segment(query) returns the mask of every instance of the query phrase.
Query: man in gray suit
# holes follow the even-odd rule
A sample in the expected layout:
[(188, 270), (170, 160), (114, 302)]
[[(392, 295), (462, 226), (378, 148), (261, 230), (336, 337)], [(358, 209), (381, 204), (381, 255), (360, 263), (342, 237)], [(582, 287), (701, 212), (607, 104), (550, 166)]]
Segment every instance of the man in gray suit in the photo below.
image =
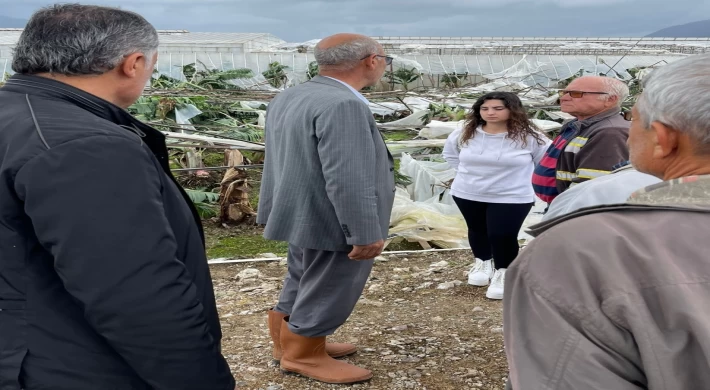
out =
[(305, 83), (288, 89), (278, 95), (268, 106), (265, 132), (266, 156), (258, 212), (258, 223), (266, 225), (264, 237), (289, 243), (288, 271), (278, 304), (269, 314), (268, 322), (274, 346), (273, 355), (284, 371), (293, 372), (328, 383), (354, 383), (372, 378), (371, 371), (334, 359), (356, 352), (356, 347), (349, 344), (326, 344), (326, 336), (332, 335), (348, 318), (360, 297), (373, 265), (374, 258), (382, 252), (387, 235), (394, 196), (393, 160), (379, 132), (366, 100), (358, 91), (379, 81), (391, 60), (376, 41), (364, 36), (352, 34), (338, 34), (321, 40), (315, 49), (315, 56), (320, 68), (320, 75)]

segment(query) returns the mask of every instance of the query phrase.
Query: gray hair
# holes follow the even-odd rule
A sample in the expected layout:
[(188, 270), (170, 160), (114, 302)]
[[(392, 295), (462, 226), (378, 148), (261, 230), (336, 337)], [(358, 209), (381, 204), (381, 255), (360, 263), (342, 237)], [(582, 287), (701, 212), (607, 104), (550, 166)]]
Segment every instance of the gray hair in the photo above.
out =
[(38, 10), (31, 18), (24, 29), (14, 50), (12, 68), (16, 73), (25, 74), (50, 73), (71, 76), (103, 74), (119, 66), (127, 55), (142, 53), (150, 58), (157, 52), (159, 41), (158, 33), (153, 26), (138, 14), (116, 8), (75, 4), (58, 4)]
[(607, 100), (611, 97), (617, 97), (617, 106), (621, 107), (622, 103), (627, 99), (630, 93), (629, 89), (627, 84), (622, 81), (615, 78), (609, 77), (601, 77), (604, 91), (609, 95), (600, 95), (600, 99)]
[(319, 67), (324, 70), (336, 70), (345, 71), (354, 68), (363, 58), (373, 54), (378, 54), (379, 46), (378, 42), (368, 37), (362, 37), (334, 46), (325, 49), (317, 45), (314, 50), (314, 54)]
[(660, 122), (678, 131), (686, 133), (703, 145), (710, 145), (710, 54), (702, 54), (689, 57), (655, 69), (644, 79), (642, 95), (638, 99), (636, 107), (640, 115), (644, 129), (649, 127), (652, 122)]

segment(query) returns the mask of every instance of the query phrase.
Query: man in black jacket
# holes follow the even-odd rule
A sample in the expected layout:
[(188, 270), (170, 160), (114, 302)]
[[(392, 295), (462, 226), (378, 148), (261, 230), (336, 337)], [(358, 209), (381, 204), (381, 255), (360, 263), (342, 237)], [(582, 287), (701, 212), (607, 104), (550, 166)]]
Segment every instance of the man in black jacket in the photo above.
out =
[(200, 222), (189, 199), (170, 173), (163, 134), (133, 119), (124, 109), (139, 97), (152, 73), (157, 58), (158, 34), (140, 15), (112, 8), (77, 5), (57, 5), (37, 11), (28, 23), (15, 50), (13, 65), (14, 75), (0, 91), (0, 291), (0, 390), (35, 389), (71, 390), (234, 389), (234, 380), (220, 351), (221, 333)]

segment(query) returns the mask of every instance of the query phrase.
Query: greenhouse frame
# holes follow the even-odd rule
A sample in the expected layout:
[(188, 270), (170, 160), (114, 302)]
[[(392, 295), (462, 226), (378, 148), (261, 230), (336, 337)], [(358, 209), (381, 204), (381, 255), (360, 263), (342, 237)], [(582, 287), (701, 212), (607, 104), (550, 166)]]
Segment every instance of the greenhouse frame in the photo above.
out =
[[(410, 87), (441, 87), (441, 76), (452, 75), (462, 78), (463, 84), (472, 85), (494, 81), (551, 87), (576, 74), (603, 74), (624, 79), (630, 78), (628, 69), (661, 65), (689, 55), (710, 52), (710, 38), (575, 38), (553, 37), (372, 37), (383, 44), (387, 53), (395, 58), (391, 70), (402, 68), (415, 70), (420, 76)], [(184, 79), (183, 67), (189, 64), (212, 69), (226, 70), (244, 68), (251, 69), (257, 77), (234, 81), (245, 88), (273, 90), (261, 75), (273, 61), (287, 66), (288, 87), (308, 80), (309, 65), (314, 61), (313, 48), (318, 40), (301, 43), (289, 43), (273, 35), (264, 33), (205, 33), (182, 30), (159, 31), (161, 42), (157, 67), (158, 72), (176, 79)], [(11, 72), (12, 47), (17, 41), (22, 29), (0, 29), (0, 64), (3, 68), (2, 80)], [(386, 89), (393, 87), (384, 81), (377, 89)]]

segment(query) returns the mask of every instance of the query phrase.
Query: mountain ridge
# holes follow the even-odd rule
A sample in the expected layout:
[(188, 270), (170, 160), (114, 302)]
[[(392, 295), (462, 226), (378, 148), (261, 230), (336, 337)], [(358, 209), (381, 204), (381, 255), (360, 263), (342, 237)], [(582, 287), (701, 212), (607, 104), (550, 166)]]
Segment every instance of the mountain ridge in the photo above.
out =
[(668, 37), (679, 38), (684, 37), (695, 38), (710, 37), (710, 19), (699, 21), (679, 25), (671, 26), (657, 31), (651, 34), (647, 35), (647, 37)]

